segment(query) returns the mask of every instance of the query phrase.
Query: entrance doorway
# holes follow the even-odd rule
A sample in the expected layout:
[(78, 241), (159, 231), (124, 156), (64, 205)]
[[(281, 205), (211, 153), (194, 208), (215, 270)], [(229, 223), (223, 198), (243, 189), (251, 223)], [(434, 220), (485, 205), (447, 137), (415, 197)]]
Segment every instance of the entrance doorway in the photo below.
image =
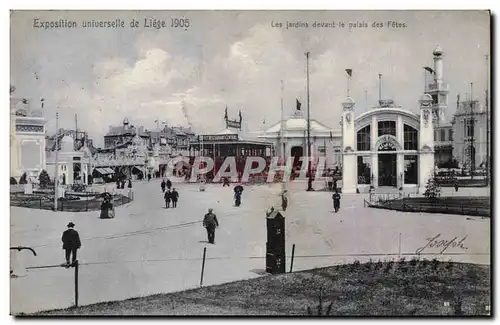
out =
[(295, 146), (291, 148), (291, 155), (293, 158), (293, 167), (301, 167), (302, 163), (299, 158), (303, 156), (303, 148), (300, 146)]
[(380, 186), (388, 186), (397, 187), (397, 158), (396, 154), (378, 154), (378, 179), (379, 177), (378, 184)]

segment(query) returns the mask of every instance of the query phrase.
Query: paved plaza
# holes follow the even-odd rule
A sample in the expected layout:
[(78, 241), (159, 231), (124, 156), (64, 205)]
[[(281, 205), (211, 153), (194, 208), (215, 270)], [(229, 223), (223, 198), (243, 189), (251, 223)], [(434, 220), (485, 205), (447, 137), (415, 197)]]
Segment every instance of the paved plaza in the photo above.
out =
[[(25, 270), (24, 267), (58, 265), (64, 261), (61, 239), (61, 235), (69, 221), (74, 221), (82, 239), (82, 247), (79, 251), (79, 305), (159, 293), (179, 291), (199, 286), (203, 248), (207, 246), (207, 258), (203, 285), (210, 285), (262, 276), (265, 268), (266, 229), (265, 212), (273, 202), (277, 202), (281, 184), (259, 185), (245, 187), (240, 208), (233, 207), (233, 188), (207, 184), (205, 192), (200, 192), (197, 184), (174, 184), (180, 195), (178, 209), (165, 209), (159, 179), (134, 183), (134, 202), (116, 208), (116, 219), (99, 220), (99, 212), (57, 212), (11, 207), (11, 246), (33, 246), (38, 254), (35, 258), (29, 251), (11, 251), (12, 265), (21, 276), (11, 280), (11, 313), (32, 312), (40, 310), (69, 307), (74, 303), (74, 270), (60, 267)], [(290, 197), (289, 208), (286, 212), (286, 243), (287, 255), (291, 255), (292, 245), (296, 244), (293, 271), (362, 260), (397, 259), (401, 255), (408, 259), (421, 247), (421, 257), (486, 264), (490, 264), (490, 219), (440, 214), (406, 213), (364, 207), (365, 194), (346, 194), (342, 196), (340, 213), (334, 214), (330, 192), (306, 192), (307, 182), (293, 182), (289, 185)], [(207, 244), (206, 232), (200, 221), (209, 208), (213, 208), (220, 222), (214, 245)], [(442, 247), (430, 247), (429, 239), (438, 236), (436, 240), (464, 239), (461, 246), (450, 245), (441, 255)], [(465, 189), (460, 189), (462, 195), (488, 195), (488, 189)], [(451, 189), (443, 189), (444, 193), (453, 193)], [(287, 256), (287, 270), (291, 264)], [(316, 189), (323, 184), (315, 184)]]

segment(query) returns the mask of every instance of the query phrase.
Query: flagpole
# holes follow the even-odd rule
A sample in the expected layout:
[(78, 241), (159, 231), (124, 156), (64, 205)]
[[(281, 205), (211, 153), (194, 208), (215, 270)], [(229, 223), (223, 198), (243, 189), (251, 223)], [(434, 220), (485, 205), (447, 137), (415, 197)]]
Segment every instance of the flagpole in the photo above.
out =
[[(284, 139), (284, 83), (282, 79), (280, 82), (281, 89), (280, 108), (281, 112), (280, 135), (280, 147), (281, 155), (279, 156), (283, 157), (283, 161), (286, 161), (285, 154), (286, 156), (286, 151), (285, 147), (286, 145)], [(281, 183), (282, 191), (282, 196), (286, 188), (286, 184), (285, 177), (282, 177), (282, 185)]]
[(381, 80), (382, 74), (379, 73), (379, 105), (381, 101), (382, 91), (381, 84)]
[(57, 211), (58, 203), (58, 189), (59, 169), (59, 138), (58, 140), (59, 132), (59, 113), (57, 110), (56, 115), (56, 136), (55, 134), (56, 140), (55, 148), (56, 152), (55, 154), (55, 158), (54, 189), (54, 211)]
[(307, 79), (306, 77), (307, 83), (307, 137), (308, 159), (308, 172), (309, 174), (307, 191), (314, 191), (313, 187), (312, 186), (312, 172), (311, 167), (312, 161), (310, 161), (311, 151), (310, 130), (310, 102), (309, 81), (309, 52), (306, 52), (306, 65)]
[(347, 80), (347, 97), (349, 97), (350, 91), (350, 78), (351, 78), (349, 74), (348, 73)]

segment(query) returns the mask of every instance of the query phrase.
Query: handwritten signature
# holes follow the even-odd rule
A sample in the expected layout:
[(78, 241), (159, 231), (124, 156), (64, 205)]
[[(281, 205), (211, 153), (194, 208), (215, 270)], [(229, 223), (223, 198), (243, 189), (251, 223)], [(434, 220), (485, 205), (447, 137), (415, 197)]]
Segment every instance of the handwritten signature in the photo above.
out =
[(431, 238), (426, 238), (427, 242), (428, 241), (426, 245), (417, 249), (415, 254), (421, 254), (425, 249), (430, 248), (443, 248), (438, 254), (442, 254), (451, 247), (454, 248), (458, 248), (464, 250), (469, 249), (463, 245), (464, 242), (468, 235), (459, 240), (457, 236), (452, 239), (448, 240), (440, 238), (441, 234), (440, 233), (435, 236)]

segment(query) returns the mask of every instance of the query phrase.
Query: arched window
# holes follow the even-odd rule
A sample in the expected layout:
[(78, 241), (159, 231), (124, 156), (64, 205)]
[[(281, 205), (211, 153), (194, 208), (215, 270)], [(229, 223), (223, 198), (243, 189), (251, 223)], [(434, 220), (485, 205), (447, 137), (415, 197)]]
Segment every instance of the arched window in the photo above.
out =
[(379, 122), (378, 123), (378, 135), (379, 137), (383, 135), (391, 135), (396, 136), (396, 122), (394, 121), (381, 121)]
[(418, 131), (414, 128), (410, 126), (405, 124), (404, 127), (404, 150), (418, 150)]
[(368, 125), (367, 126), (363, 128), (357, 132), (357, 150), (360, 151), (369, 151), (370, 149), (371, 135), (371, 127), (372, 126)]

